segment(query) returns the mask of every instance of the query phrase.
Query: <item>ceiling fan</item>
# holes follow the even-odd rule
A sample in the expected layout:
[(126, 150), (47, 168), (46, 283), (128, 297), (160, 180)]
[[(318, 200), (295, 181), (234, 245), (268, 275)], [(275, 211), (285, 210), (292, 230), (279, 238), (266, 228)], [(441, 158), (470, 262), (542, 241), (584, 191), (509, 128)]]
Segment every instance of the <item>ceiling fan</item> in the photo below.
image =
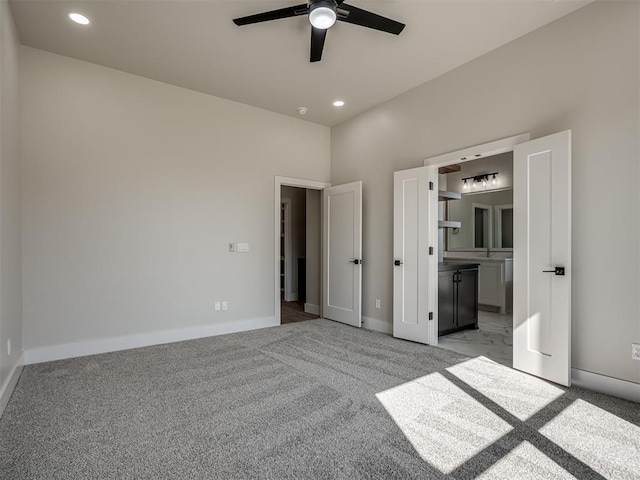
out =
[(308, 5), (307, 3), (234, 19), (234, 23), (239, 26), (285, 18), (307, 15), (312, 26), (311, 35), (310, 62), (316, 62), (321, 60), (327, 31), (337, 20), (397, 35), (401, 33), (405, 25), (396, 21), (344, 3), (344, 0), (309, 0)]

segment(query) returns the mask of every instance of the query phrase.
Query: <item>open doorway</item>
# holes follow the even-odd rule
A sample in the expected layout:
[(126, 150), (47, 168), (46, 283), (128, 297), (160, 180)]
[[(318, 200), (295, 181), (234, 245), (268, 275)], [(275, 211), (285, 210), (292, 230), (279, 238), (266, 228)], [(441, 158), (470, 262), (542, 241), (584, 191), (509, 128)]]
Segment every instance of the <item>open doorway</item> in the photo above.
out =
[(438, 345), (443, 348), (472, 356), (484, 356), (511, 368), (513, 359), (513, 151), (468, 161), (441, 169), (438, 176), (439, 190), (444, 191), (439, 197), (439, 216), (441, 227), (439, 231), (438, 306), (439, 310)]
[(285, 185), (281, 186), (280, 197), (281, 206), (280, 218), (280, 324), (292, 323), (319, 318), (320, 310), (321, 266), (321, 190), (310, 189)]

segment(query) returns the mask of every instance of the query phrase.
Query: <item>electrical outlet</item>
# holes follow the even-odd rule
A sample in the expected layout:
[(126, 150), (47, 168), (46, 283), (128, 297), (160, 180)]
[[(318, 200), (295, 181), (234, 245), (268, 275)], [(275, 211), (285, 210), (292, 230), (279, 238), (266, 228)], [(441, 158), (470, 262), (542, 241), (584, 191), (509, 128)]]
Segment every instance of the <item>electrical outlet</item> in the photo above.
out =
[(376, 309), (380, 309), (381, 308), (381, 304), (380, 299), (376, 299), (375, 302), (375, 307)]
[(640, 360), (640, 343), (632, 343), (632, 359), (636, 360)]
[(220, 311), (221, 309), (221, 302), (217, 301), (216, 301), (214, 305), (214, 310), (216, 311)]
[(7, 341), (7, 356), (10, 356), (11, 354), (11, 339), (10, 337)]
[(226, 301), (222, 301), (222, 309), (223, 311), (227, 311), (228, 309), (228, 302)]
[(236, 250), (236, 244), (232, 242), (231, 242), (227, 245), (229, 245), (229, 252), (235, 252)]

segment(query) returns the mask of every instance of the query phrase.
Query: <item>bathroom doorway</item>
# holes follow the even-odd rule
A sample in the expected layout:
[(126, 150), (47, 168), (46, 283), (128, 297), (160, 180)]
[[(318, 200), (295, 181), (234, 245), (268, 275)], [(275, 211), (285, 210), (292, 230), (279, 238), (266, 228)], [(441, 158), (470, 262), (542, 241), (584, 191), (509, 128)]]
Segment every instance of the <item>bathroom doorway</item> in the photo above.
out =
[[(471, 270), (479, 267), (481, 259), (489, 260), (498, 256), (488, 247), (480, 257), (458, 251), (456, 264), (452, 257), (456, 257), (451, 245), (447, 245), (447, 261), (453, 262), (447, 302), (443, 302), (439, 290), (441, 274), (438, 259), (444, 260), (444, 229), (460, 229), (463, 222), (444, 220), (443, 211), (448, 200), (462, 200), (462, 194), (440, 189), (439, 173), (445, 174), (461, 170), (460, 165), (470, 161), (513, 151), (513, 181), (514, 193), (511, 211), (500, 220), (504, 223), (513, 222), (513, 350), (512, 367), (565, 386), (571, 383), (571, 132), (567, 130), (531, 140), (528, 133), (425, 159), (423, 167), (394, 172), (394, 302), (393, 333), (395, 337), (437, 346), (441, 335), (468, 328), (475, 328), (476, 319), (468, 316), (469, 302), (457, 303), (461, 299), (468, 299), (467, 291), (476, 292), (472, 302), (477, 305), (480, 297), (479, 288), (474, 288)], [(481, 172), (460, 180), (470, 190), (479, 183), (484, 187), (500, 172)], [(440, 303), (452, 305), (453, 319), (447, 318), (442, 326)], [(506, 203), (499, 210), (510, 210)], [(451, 167), (451, 172), (441, 171), (445, 167)], [(492, 250), (507, 248), (503, 245)], [(503, 241), (509, 243), (509, 235)]]
[(439, 316), (439, 347), (475, 357), (481, 355), (511, 368), (513, 359), (513, 152), (509, 151), (464, 162), (441, 169), (438, 176), (439, 190), (449, 193), (439, 196), (439, 218), (443, 227), (439, 229), (439, 242), (441, 246), (439, 254), (438, 294)]

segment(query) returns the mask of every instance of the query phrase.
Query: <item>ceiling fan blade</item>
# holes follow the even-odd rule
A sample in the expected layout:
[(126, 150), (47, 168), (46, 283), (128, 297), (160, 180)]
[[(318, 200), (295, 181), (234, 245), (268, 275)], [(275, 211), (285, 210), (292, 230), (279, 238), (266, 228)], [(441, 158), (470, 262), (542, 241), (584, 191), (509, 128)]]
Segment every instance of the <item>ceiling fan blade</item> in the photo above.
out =
[(261, 13), (244, 17), (234, 19), (233, 22), (239, 26), (257, 23), (279, 19), (292, 17), (300, 15), (306, 15), (309, 9), (307, 3)]
[(404, 24), (362, 9), (343, 3), (342, 3), (339, 8), (349, 12), (347, 17), (338, 16), (337, 20), (369, 28), (378, 30), (397, 35), (401, 33), (405, 26)]
[(310, 58), (310, 62), (317, 62), (321, 60), (324, 45), (327, 32), (327, 29), (319, 29), (312, 26), (311, 29), (311, 39)]

